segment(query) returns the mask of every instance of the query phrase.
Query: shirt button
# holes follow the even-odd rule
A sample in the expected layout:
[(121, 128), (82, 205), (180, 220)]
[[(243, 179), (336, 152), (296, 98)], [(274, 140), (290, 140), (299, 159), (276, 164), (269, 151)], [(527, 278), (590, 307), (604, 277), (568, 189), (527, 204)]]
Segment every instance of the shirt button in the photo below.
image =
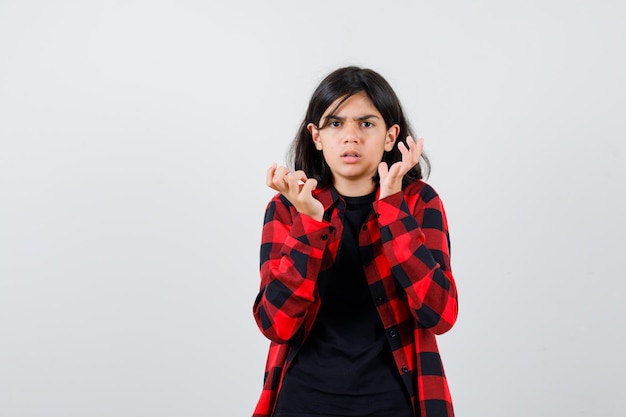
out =
[(376, 298), (378, 302), (382, 302), (383, 301), (383, 297), (379, 296)]
[(401, 369), (402, 372), (404, 373), (408, 372), (408, 368), (407, 366), (403, 366)]
[(327, 234), (323, 234), (321, 237), (322, 240), (326, 240), (328, 239), (328, 235)]
[(392, 330), (393, 331), (389, 331), (391, 332), (389, 333), (391, 337), (396, 337), (396, 332)]
[(369, 226), (365, 225), (362, 227), (362, 231), (367, 231), (368, 227)]

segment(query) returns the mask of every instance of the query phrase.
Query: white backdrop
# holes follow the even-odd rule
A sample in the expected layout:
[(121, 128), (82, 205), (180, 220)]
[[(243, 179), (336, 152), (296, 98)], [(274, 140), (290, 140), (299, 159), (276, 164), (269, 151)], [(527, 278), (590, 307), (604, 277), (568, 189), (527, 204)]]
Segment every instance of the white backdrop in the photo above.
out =
[(434, 165), (429, 181), (441, 194), (448, 212), (453, 247), (452, 260), (461, 298), (458, 325), (439, 339), (458, 417), (623, 416), (621, 400), (626, 376), (624, 322), (626, 135), (626, 3), (617, 1), (407, 1), (247, 1), (215, 2), (194, 0), (58, 1), (0, 0), (0, 415), (6, 417), (249, 416), (260, 393), (267, 342), (257, 329), (250, 310), (258, 288), (258, 250), (263, 211), (272, 193), (264, 184), (265, 169), (274, 161), (281, 163), (315, 85), (331, 70), (349, 64), (371, 67), (385, 76), (397, 91)]

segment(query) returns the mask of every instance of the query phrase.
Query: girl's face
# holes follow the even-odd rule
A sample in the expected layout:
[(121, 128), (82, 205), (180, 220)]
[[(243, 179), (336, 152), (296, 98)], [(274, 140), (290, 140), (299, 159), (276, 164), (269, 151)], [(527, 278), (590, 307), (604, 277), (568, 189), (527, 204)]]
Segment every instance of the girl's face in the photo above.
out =
[(311, 122), (307, 127), (311, 133), (316, 148), (322, 151), (324, 158), (332, 173), (333, 184), (339, 193), (346, 196), (356, 196), (365, 195), (374, 191), (376, 185), (372, 180), (376, 173), (384, 152), (392, 149), (400, 129), (397, 124), (387, 128), (380, 113), (373, 104), (365, 92), (360, 92), (350, 97), (338, 108), (331, 114), (341, 98), (329, 106), (319, 122), (319, 126), (325, 126), (321, 129)]

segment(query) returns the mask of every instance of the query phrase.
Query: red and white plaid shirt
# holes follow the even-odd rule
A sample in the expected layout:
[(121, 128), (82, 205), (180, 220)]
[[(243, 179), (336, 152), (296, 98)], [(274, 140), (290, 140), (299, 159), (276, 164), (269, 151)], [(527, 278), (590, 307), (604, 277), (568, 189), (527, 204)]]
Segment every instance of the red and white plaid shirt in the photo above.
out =
[[(450, 265), (450, 244), (445, 212), (441, 201), (434, 189), (422, 180), (407, 185), (403, 191), (374, 202), (373, 212), (359, 232), (359, 248), (370, 291), (386, 332), (398, 370), (412, 398), (415, 417), (453, 417), (453, 407), (435, 336), (449, 330), (457, 319), (457, 291)], [(345, 203), (333, 187), (315, 190), (315, 197), (323, 204), (325, 212), (323, 221), (317, 221), (308, 216), (299, 214), (286, 198), (278, 194), (269, 202), (266, 210), (262, 235), (260, 272), (261, 278), (260, 291), (255, 301), (253, 311), (260, 330), (270, 341), (263, 389), (253, 417), (268, 417), (272, 415), (284, 373), (311, 330), (320, 306), (320, 298), (316, 283), (319, 273), (329, 268), (336, 258), (343, 229), (340, 213), (345, 209)]]

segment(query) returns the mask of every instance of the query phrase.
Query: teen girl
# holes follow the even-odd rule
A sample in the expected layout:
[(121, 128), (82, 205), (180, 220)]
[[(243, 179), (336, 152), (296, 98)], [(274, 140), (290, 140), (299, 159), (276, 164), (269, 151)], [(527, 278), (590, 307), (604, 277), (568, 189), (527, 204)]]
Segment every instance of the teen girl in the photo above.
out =
[(260, 330), (271, 341), (262, 393), (253, 416), (293, 417), (368, 416), (395, 417), (453, 417), (452, 404), (435, 337), (451, 329), (457, 317), (457, 292), (450, 265), (450, 244), (444, 207), (436, 191), (422, 180), (422, 169), (429, 166), (422, 154), (423, 139), (415, 141), (396, 94), (384, 78), (370, 69), (347, 67), (332, 72), (317, 86), (291, 149), (292, 170), (273, 164), (267, 172), (267, 185), (277, 192), (266, 209), (261, 245), (260, 290), (252, 309)]

